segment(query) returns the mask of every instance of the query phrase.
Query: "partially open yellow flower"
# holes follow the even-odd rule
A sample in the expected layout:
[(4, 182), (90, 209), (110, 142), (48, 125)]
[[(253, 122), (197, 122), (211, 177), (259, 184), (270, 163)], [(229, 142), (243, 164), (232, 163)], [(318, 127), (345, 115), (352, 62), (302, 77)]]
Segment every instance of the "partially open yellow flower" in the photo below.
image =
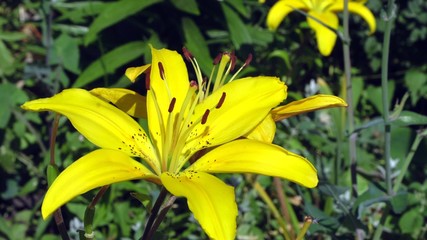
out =
[[(195, 60), (187, 52), (186, 57), (195, 67), (197, 81), (189, 81), (187, 69), (182, 57), (176, 51), (152, 49), (152, 63), (144, 66), (127, 69), (126, 74), (132, 81), (141, 74), (146, 73), (147, 98), (127, 89), (110, 89), (104, 88), (88, 91), (81, 89), (68, 89), (50, 98), (38, 99), (25, 103), (22, 107), (27, 110), (40, 111), (53, 111), (66, 116), (77, 130), (89, 140), (100, 148), (83, 156), (68, 167), (57, 177), (48, 190), (42, 204), (42, 215), (45, 219), (58, 208), (75, 197), (95, 188), (127, 180), (143, 179), (163, 185), (172, 195), (185, 197), (193, 214), (210, 238), (225, 240), (235, 238), (237, 209), (233, 188), (211, 174), (218, 173), (254, 173), (284, 178), (308, 187), (315, 187), (318, 182), (316, 170), (308, 160), (271, 143), (248, 139), (238, 139), (259, 125), (276, 105), (287, 97), (286, 86), (277, 77), (248, 77), (240, 79), (229, 78), (228, 73), (234, 67), (235, 59), (231, 54), (223, 54), (215, 61), (217, 70), (205, 81)], [(131, 117), (148, 117), (148, 133)], [(197, 159), (195, 153), (208, 147), (209, 151)]]
[[(337, 29), (339, 25), (339, 21), (336, 13), (344, 10), (344, 0), (280, 0), (276, 3), (275, 3), (269, 12), (267, 18), (267, 26), (272, 30), (276, 30), (284, 18), (291, 12), (297, 9), (305, 11), (310, 15), (333, 29)], [(318, 47), (322, 55), (329, 56), (335, 44), (337, 36), (335, 32), (332, 31), (315, 20), (313, 18), (307, 17), (308, 25), (315, 31)], [(376, 23), (375, 18), (371, 11), (364, 5), (367, 0), (349, 0), (348, 6), (349, 12), (360, 15), (368, 24), (370, 29), (370, 33), (374, 32), (376, 28)]]

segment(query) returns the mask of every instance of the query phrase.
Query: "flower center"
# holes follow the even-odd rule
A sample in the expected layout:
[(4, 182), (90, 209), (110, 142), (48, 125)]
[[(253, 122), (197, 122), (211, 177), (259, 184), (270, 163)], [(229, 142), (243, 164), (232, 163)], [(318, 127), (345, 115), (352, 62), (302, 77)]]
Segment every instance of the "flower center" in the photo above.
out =
[[(230, 77), (229, 74), (234, 69), (236, 62), (236, 56), (232, 53), (224, 53), (217, 56), (214, 61), (214, 67), (210, 75), (209, 79), (205, 79), (196, 60), (187, 49), (183, 49), (185, 58), (191, 63), (194, 69), (196, 77), (196, 81), (190, 81), (188, 90), (184, 100), (179, 108), (176, 104), (177, 98), (169, 94), (169, 104), (167, 114), (163, 119), (160, 109), (160, 106), (156, 106), (161, 128), (160, 139), (161, 137), (161, 148), (157, 148), (158, 156), (161, 156), (161, 164), (162, 172), (166, 171), (176, 173), (180, 170), (195, 152), (196, 150), (187, 148), (186, 145), (200, 137), (209, 134), (209, 115), (214, 111), (219, 111), (223, 105), (227, 98), (227, 93), (223, 92), (214, 105), (206, 109), (202, 110), (203, 114), (196, 114), (196, 107), (202, 102), (211, 94), (216, 91), (225, 84), (234, 80), (240, 71), (250, 63), (252, 58), (250, 55), (243, 66)], [(159, 61), (158, 65), (160, 77), (163, 81), (167, 89), (168, 89), (166, 76), (164, 70), (163, 64)], [(209, 141), (206, 141), (204, 148), (209, 147)], [(204, 130), (200, 132), (200, 125), (204, 126)], [(154, 99), (156, 97), (155, 91), (153, 92)]]

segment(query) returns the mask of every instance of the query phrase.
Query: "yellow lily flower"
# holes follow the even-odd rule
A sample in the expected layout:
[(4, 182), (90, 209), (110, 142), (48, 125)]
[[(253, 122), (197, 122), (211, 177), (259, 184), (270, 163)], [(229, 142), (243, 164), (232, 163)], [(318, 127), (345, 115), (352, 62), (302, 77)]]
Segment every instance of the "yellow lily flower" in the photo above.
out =
[[(29, 101), (21, 107), (27, 110), (38, 111), (53, 111), (66, 116), (77, 130), (100, 149), (94, 151), (85, 155), (66, 168), (55, 180), (47, 191), (41, 209), (43, 218), (47, 218), (58, 208), (77, 196), (96, 188), (118, 182), (138, 179), (142, 179), (163, 185), (172, 195), (185, 197), (193, 214), (209, 237), (213, 239), (234, 239), (236, 232), (236, 217), (238, 212), (233, 188), (214, 176), (213, 173), (253, 173), (284, 178), (307, 187), (315, 187), (318, 182), (316, 170), (308, 160), (273, 144), (249, 139), (236, 140), (253, 129), (269, 114), (270, 110), (286, 98), (286, 86), (277, 77), (248, 77), (235, 80), (236, 74), (229, 78), (229, 72), (235, 65), (234, 55), (224, 54), (216, 59), (213, 75), (205, 82), (195, 59), (186, 51), (184, 55), (194, 65), (197, 82), (189, 80), (187, 69), (182, 57), (176, 51), (152, 49), (152, 63), (144, 66), (127, 69), (126, 74), (133, 82), (141, 73), (146, 72), (147, 98), (143, 97), (132, 91), (124, 89), (96, 89), (90, 92), (82, 89), (67, 89), (52, 97)], [(148, 133), (130, 116), (147, 117), (149, 129)], [(196, 160), (195, 153), (206, 148), (211, 150)], [(136, 162), (135, 157), (141, 160)]]
[[(336, 30), (340, 24), (337, 16), (337, 12), (342, 12), (344, 9), (344, 0), (279, 0), (270, 10), (267, 17), (267, 25), (271, 30), (275, 30), (286, 16), (291, 12), (297, 9), (305, 11), (311, 16), (325, 24), (331, 28)], [(335, 44), (337, 36), (336, 33), (321, 24), (317, 21), (310, 17), (307, 17), (307, 21), (310, 27), (315, 31), (318, 47), (322, 55), (329, 56)], [(376, 28), (376, 23), (375, 18), (371, 11), (364, 5), (367, 0), (350, 0), (348, 4), (349, 12), (360, 15), (368, 24), (370, 29), (370, 33), (374, 32)]]

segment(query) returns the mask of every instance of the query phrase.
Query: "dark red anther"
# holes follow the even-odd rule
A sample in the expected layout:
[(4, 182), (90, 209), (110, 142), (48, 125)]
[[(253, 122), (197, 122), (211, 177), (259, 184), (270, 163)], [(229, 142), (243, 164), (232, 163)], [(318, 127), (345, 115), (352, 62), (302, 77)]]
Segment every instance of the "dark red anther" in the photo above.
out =
[(208, 116), (209, 116), (210, 111), (211, 110), (207, 109), (204, 114), (202, 118), (201, 123), (202, 125), (206, 123), (207, 121)]
[(250, 53), (247, 58), (244, 64), (244, 67), (248, 66), (251, 62), (253, 57), (251, 53)]
[(233, 50), (230, 55), (230, 71), (233, 71), (235, 67), (237, 60), (236, 56)]
[(222, 59), (223, 53), (219, 53), (215, 58), (213, 62), (214, 66), (215, 65), (219, 64), (220, 60)]
[(145, 75), (145, 84), (146, 90), (150, 90), (150, 79), (151, 71), (151, 67), (150, 67), (146, 70)]
[(170, 114), (173, 110), (176, 102), (176, 98), (175, 97), (173, 98), (172, 99), (169, 106), (168, 111)]
[(218, 103), (217, 104), (216, 108), (219, 109), (223, 104), (225, 100), (226, 96), (226, 92), (223, 92), (221, 97)]
[(198, 85), (197, 81), (193, 80), (191, 80), (190, 83), (190, 87), (194, 88), (192, 87), (198, 87)]
[(193, 56), (189, 50), (184, 47), (183, 46), (182, 50), (185, 58), (189, 61), (192, 61), (190, 60), (194, 57)]
[(160, 62), (158, 62), (159, 73), (162, 80), (164, 80), (164, 75), (165, 77), (164, 72), (165, 74), (163, 64)]

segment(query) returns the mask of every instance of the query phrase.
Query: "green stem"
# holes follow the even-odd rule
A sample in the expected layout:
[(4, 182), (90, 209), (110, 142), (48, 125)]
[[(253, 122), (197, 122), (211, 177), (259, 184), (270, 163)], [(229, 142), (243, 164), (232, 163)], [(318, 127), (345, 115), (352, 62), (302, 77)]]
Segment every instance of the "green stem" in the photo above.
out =
[[(255, 180), (256, 181), (250, 181), (252, 184), (254, 188), (258, 193), (259, 195), (267, 205), (270, 210), (280, 226), (282, 228), (284, 237), (287, 240), (291, 240), (291, 238), (287, 230), (285, 221), (284, 221), (279, 212), (279, 211), (274, 204), (272, 200), (266, 192), (264, 188)], [(249, 178), (248, 175), (247, 178)]]
[(303, 240), (305, 235), (307, 232), (310, 226), (313, 221), (313, 218), (310, 216), (306, 216), (304, 220), (304, 224), (296, 239), (297, 240)]
[(91, 202), (86, 209), (84, 217), (84, 228), (85, 232), (84, 235), (84, 239), (89, 240), (94, 239), (95, 237), (93, 230), (93, 222), (95, 211), (95, 206), (104, 195), (105, 193), (108, 189), (110, 185), (107, 185), (102, 187), (94, 197)]
[(158, 215), (160, 209), (165, 199), (168, 194), (167, 190), (163, 187), (160, 192), (152, 209), (149, 218), (145, 227), (143, 235), (140, 239), (141, 240), (147, 240), (151, 239), (149, 238), (153, 233), (156, 229), (153, 228), (153, 225)]
[(399, 175), (395, 182), (393, 189), (393, 192), (398, 192), (399, 189), (405, 175), (409, 166), (418, 147), (424, 137), (427, 136), (427, 129), (425, 129), (422, 131), (417, 133), (417, 135), (411, 147), (410, 151), (406, 157), (405, 160), (404, 165), (401, 167)]
[(348, 139), (349, 149), (350, 169), (352, 188), (352, 196), (357, 198), (357, 171), (356, 173), (357, 165), (357, 158), (356, 149), (357, 133), (354, 132), (355, 125), (354, 114), (353, 91), (352, 86), (351, 71), (350, 48), (349, 23), (348, 0), (345, 0), (344, 3), (343, 22), (344, 36), (343, 46), (344, 62), (344, 67), (346, 83), (347, 88), (346, 95), (346, 100), (348, 105), (347, 109), (348, 121), (348, 130), (349, 134)]
[(388, 92), (388, 70), (389, 52), (391, 32), (392, 27), (393, 19), (395, 15), (393, 12), (394, 4), (394, 0), (388, 0), (387, 13), (385, 17), (383, 18), (386, 23), (385, 28), (383, 41), (381, 71), (382, 102), (383, 106), (383, 110), (384, 128), (385, 132), (384, 137), (384, 154), (386, 169), (386, 186), (387, 192), (389, 196), (393, 195), (392, 183), (391, 174), (391, 158), (390, 154), (391, 138), (391, 126), (389, 117)]

